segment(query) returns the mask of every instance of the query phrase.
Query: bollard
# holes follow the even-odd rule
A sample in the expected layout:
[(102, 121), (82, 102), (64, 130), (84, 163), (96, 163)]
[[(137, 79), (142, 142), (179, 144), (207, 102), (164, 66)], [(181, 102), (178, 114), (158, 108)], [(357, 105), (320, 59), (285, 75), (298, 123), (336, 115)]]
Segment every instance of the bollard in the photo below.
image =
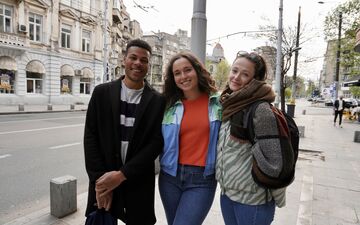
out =
[(55, 178), (50, 181), (50, 214), (58, 218), (61, 218), (74, 212), (77, 210), (77, 197), (76, 178), (67, 174), (66, 176)]
[(24, 105), (23, 104), (19, 104), (18, 107), (18, 111), (24, 111)]
[(360, 143), (360, 131), (355, 131), (354, 134), (354, 142), (359, 143)]
[(302, 113), (302, 115), (306, 115), (306, 110), (303, 110)]
[(299, 132), (299, 136), (300, 138), (304, 138), (305, 137), (304, 133), (305, 135), (305, 126), (298, 126)]
[(74, 110), (75, 109), (75, 105), (73, 104), (70, 105), (70, 110)]
[(52, 108), (52, 104), (48, 104), (47, 106), (47, 110), (50, 111), (52, 111), (53, 107)]

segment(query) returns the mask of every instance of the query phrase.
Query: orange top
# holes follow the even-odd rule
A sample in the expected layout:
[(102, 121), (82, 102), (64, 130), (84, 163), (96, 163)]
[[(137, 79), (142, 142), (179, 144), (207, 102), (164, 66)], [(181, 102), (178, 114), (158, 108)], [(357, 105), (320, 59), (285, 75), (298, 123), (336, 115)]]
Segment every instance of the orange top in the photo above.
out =
[(209, 99), (207, 94), (204, 94), (194, 100), (183, 100), (184, 110), (184, 114), (181, 122), (180, 129), (179, 164), (189, 165), (200, 166), (205, 166), (207, 156), (209, 140), (210, 127), (209, 123), (208, 108)]

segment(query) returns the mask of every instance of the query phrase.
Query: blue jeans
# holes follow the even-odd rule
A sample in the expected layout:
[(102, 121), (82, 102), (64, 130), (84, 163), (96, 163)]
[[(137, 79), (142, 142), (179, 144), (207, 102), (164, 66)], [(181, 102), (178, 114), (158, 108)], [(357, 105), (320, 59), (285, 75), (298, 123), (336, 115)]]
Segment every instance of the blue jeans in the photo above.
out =
[(275, 211), (275, 204), (274, 199), (266, 204), (260, 205), (249, 205), (243, 204), (233, 201), (224, 194), (221, 194), (221, 209), (225, 224), (228, 225), (270, 225), (273, 220)]
[(204, 177), (204, 167), (179, 165), (178, 168), (176, 178), (160, 170), (159, 181), (159, 189), (160, 195), (164, 208), (168, 224), (169, 225), (201, 225), (210, 209), (214, 198), (217, 184), (215, 178), (215, 174)]

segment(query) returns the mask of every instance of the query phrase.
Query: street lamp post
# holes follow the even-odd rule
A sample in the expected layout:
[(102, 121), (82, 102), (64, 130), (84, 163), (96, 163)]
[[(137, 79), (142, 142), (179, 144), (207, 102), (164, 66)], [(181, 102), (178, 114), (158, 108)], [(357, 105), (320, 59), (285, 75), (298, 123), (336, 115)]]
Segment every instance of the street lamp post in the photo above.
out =
[(279, 13), (278, 29), (277, 34), (277, 48), (276, 63), (275, 82), (275, 94), (276, 92), (275, 106), (277, 107), (279, 106), (281, 89), (281, 84), (282, 62), (282, 43), (283, 23), (283, 0), (280, 0)]
[(334, 95), (335, 101), (338, 97), (339, 85), (339, 72), (340, 68), (341, 46), (341, 36), (342, 18), (342, 12), (339, 12), (339, 16), (338, 33), (337, 48), (336, 59), (336, 63), (335, 80), (335, 97)]
[(296, 52), (295, 50), (294, 63), (294, 68), (293, 79), (291, 95), (291, 100), (293, 104), (295, 104), (296, 92), (296, 85), (297, 71), (298, 57), (299, 51), (298, 53), (299, 48), (300, 29), (300, 25), (301, 11), (301, 7), (299, 7), (298, 17), (297, 26), (296, 43), (296, 49), (298, 49)]
[(206, 37), (207, 29), (206, 8), (206, 0), (194, 0), (193, 5), (193, 12), (191, 28), (191, 50), (205, 65), (206, 51)]

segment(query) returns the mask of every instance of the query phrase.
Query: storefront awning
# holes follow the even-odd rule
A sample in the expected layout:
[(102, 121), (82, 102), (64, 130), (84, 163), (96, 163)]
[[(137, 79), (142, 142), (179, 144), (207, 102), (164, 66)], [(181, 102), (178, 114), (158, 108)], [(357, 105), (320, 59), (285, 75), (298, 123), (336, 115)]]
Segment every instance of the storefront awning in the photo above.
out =
[(63, 65), (61, 68), (61, 76), (74, 76), (75, 74), (74, 69), (69, 65)]
[(11, 70), (11, 71), (15, 71), (17, 70), (16, 61), (12, 58), (8, 56), (1, 56), (0, 59), (0, 69)]
[(92, 71), (90, 70), (92, 69), (87, 68), (83, 68), (82, 71), (82, 77), (85, 78), (89, 78), (93, 79), (94, 77), (94, 75)]
[(41, 62), (37, 61), (31, 61), (31, 62), (27, 64), (26, 69), (27, 73), (28, 72), (36, 73), (45, 74), (45, 68)]

